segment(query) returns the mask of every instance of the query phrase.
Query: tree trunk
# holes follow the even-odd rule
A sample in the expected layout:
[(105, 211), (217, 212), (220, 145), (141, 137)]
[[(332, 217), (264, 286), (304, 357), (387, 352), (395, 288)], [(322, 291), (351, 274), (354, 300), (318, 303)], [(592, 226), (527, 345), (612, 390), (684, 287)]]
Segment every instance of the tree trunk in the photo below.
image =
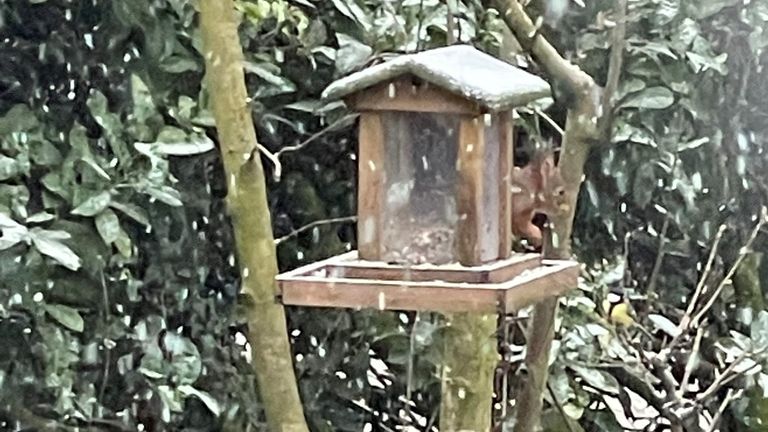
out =
[(228, 184), (227, 204), (233, 225), (242, 280), (242, 292), (249, 296), (248, 309), (249, 338), (253, 355), (252, 359), (270, 432), (308, 432), (298, 391), (287, 334), (284, 310), (275, 300), (277, 267), (276, 253), (267, 201), (265, 181), (244, 80), (243, 54), (238, 35), (238, 22), (233, 0), (200, 0), (200, 14), (206, 65), (206, 77), (218, 133), (220, 147)]
[[(539, 35), (531, 19), (525, 12), (520, 2), (513, 0), (495, 0), (496, 4), (508, 28), (547, 74), (572, 96), (567, 116), (559, 167), (567, 188), (568, 209), (551, 218), (544, 254), (546, 258), (570, 259), (572, 226), (578, 195), (584, 172), (584, 164), (593, 142), (609, 137), (612, 118), (612, 97), (617, 88), (621, 70), (625, 40), (627, 0), (619, 0), (616, 5), (617, 24), (612, 33), (612, 47), (605, 91), (601, 90), (592, 77), (564, 58), (557, 51), (543, 36)], [(533, 432), (539, 423), (542, 410), (542, 397), (548, 375), (549, 355), (554, 333), (554, 323), (559, 303), (558, 299), (548, 299), (535, 306), (527, 337), (527, 349), (525, 362), (528, 373), (517, 399), (517, 408), (515, 432)]]

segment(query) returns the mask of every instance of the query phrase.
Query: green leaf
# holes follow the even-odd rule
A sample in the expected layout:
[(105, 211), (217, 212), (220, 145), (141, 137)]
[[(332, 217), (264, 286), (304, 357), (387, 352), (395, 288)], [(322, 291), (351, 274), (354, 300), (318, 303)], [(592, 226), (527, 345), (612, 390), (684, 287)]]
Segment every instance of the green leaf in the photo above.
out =
[(361, 26), (365, 32), (369, 31), (372, 26), (371, 18), (367, 15), (360, 5), (354, 0), (332, 0), (333, 3), (336, 9), (344, 15)]
[(768, 348), (768, 312), (764, 311), (760, 311), (757, 316), (753, 321), (750, 327), (750, 336), (755, 347), (755, 349), (761, 350), (762, 349)]
[(183, 57), (178, 55), (174, 55), (165, 59), (161, 62), (160, 67), (165, 71), (170, 73), (177, 74), (190, 71), (196, 71), (199, 69), (199, 65), (192, 59), (187, 57)]
[(144, 209), (135, 205), (128, 203), (122, 203), (115, 201), (111, 201), (109, 206), (123, 213), (132, 219), (141, 224), (145, 226), (150, 226), (149, 218)]
[(671, 106), (674, 102), (674, 96), (671, 90), (665, 87), (659, 87), (661, 86), (648, 88), (638, 93), (636, 93), (628, 97), (621, 105), (622, 108), (658, 109), (663, 109)]
[(41, 223), (50, 221), (55, 219), (55, 215), (45, 212), (40, 212), (30, 216), (26, 219), (27, 224), (28, 223)]
[(244, 68), (246, 72), (254, 74), (268, 83), (283, 89), (290, 91), (296, 90), (295, 85), (289, 80), (279, 75), (281, 71), (279, 67), (273, 64), (264, 62), (260, 62), (244, 61)]
[(163, 186), (159, 188), (151, 187), (146, 190), (146, 193), (152, 197), (164, 203), (173, 207), (179, 207), (183, 205), (180, 193), (174, 189), (168, 186)]
[(670, 320), (666, 317), (658, 314), (649, 314), (648, 318), (654, 325), (658, 329), (664, 332), (673, 337), (677, 337), (680, 333), (680, 329)]
[(613, 376), (603, 371), (595, 369), (590, 369), (575, 365), (571, 365), (570, 368), (576, 372), (580, 376), (591, 386), (609, 394), (617, 395), (619, 392), (619, 384)]
[(178, 389), (183, 395), (188, 396), (194, 396), (201, 400), (203, 403), (215, 416), (219, 416), (221, 412), (221, 408), (218, 402), (209, 394), (200, 390), (196, 389), (190, 385), (184, 385), (178, 386)]
[(62, 325), (74, 331), (79, 333), (84, 330), (84, 320), (77, 310), (68, 306), (57, 304), (44, 304), (43, 307), (45, 310), (51, 317)]
[(702, 145), (710, 142), (710, 137), (702, 137), (682, 144), (678, 148), (679, 152), (695, 149)]
[(15, 159), (0, 154), (0, 181), (7, 180), (16, 176), (18, 171), (17, 168), (17, 163)]
[(111, 193), (108, 191), (104, 191), (96, 195), (89, 197), (73, 210), (72, 214), (90, 217), (95, 216), (107, 208), (111, 201)]
[(23, 241), (26, 241), (28, 237), (28, 231), (26, 227), (18, 223), (10, 217), (0, 212), (0, 251), (7, 249)]
[(211, 151), (215, 147), (213, 141), (206, 136), (194, 134), (190, 135), (180, 129), (171, 126), (167, 126), (162, 129), (154, 143), (135, 143), (134, 146), (138, 151), (144, 154), (148, 154), (148, 152), (154, 152), (155, 154), (177, 156), (186, 156), (202, 154)]
[(108, 246), (117, 240), (120, 234), (121, 230), (119, 219), (113, 211), (109, 209), (106, 209), (97, 215), (95, 219), (95, 223), (97, 230), (107, 246)]
[(15, 132), (24, 132), (36, 128), (38, 125), (38, 121), (35, 115), (26, 105), (19, 104), (14, 106), (6, 112), (4, 116), (0, 117), (0, 136), (7, 136)]
[(373, 49), (354, 38), (348, 35), (341, 33), (337, 33), (336, 36), (340, 47), (336, 55), (336, 69), (338, 74), (342, 75), (347, 73), (366, 62), (370, 57), (373, 52)]
[(59, 150), (49, 141), (33, 141), (30, 145), (30, 159), (36, 164), (44, 166), (51, 166), (58, 165), (62, 160), (62, 156)]
[(73, 271), (77, 271), (81, 266), (82, 263), (80, 257), (76, 254), (66, 245), (59, 240), (65, 240), (70, 238), (68, 233), (61, 231), (44, 230), (39, 228), (33, 228), (30, 233), (33, 244), (40, 253), (54, 259), (57, 262), (63, 266)]
[(726, 63), (728, 55), (727, 53), (723, 53), (715, 57), (711, 57), (689, 51), (686, 55), (695, 71), (700, 72), (708, 70), (715, 70), (721, 75), (727, 75), (727, 68)]

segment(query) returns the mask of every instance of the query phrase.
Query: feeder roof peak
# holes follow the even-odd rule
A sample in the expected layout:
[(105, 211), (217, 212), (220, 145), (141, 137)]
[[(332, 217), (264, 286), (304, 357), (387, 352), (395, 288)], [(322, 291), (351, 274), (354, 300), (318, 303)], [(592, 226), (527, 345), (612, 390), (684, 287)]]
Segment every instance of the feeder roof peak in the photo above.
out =
[(367, 68), (337, 80), (327, 87), (323, 93), (323, 99), (337, 99), (361, 91), (380, 83), (392, 80), (400, 76), (411, 74), (425, 81), (480, 104), (492, 111), (501, 111), (520, 106), (551, 95), (549, 84), (541, 78), (500, 60), (469, 45), (453, 45), (410, 54), (400, 55), (391, 60)]

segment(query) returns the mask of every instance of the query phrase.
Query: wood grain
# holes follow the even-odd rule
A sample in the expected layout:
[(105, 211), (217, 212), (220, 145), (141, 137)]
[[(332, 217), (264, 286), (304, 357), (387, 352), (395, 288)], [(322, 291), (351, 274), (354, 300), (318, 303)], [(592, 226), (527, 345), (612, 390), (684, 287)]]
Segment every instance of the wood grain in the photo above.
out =
[(359, 123), (358, 180), (358, 221), (357, 225), (358, 243), (358, 250), (361, 258), (371, 260), (381, 260), (382, 249), (381, 244), (383, 222), (381, 218), (384, 213), (383, 205), (384, 191), (386, 181), (384, 132), (381, 118), (378, 113), (365, 112), (361, 114)]
[(457, 208), (459, 217), (456, 247), (459, 262), (466, 266), (470, 266), (482, 264), (481, 249), (483, 195), (483, 174), (485, 141), (484, 136), (484, 123), (480, 117), (465, 116), (461, 118), (459, 137), (459, 148), (457, 166), (458, 175), (457, 194)]
[(512, 212), (511, 191), (511, 173), (513, 166), (514, 144), (514, 127), (512, 123), (512, 115), (508, 112), (499, 114), (497, 121), (500, 121), (499, 154), (499, 171), (501, 178), (499, 182), (499, 197), (500, 201), (499, 206), (499, 258), (505, 258), (509, 257), (512, 251), (511, 212)]

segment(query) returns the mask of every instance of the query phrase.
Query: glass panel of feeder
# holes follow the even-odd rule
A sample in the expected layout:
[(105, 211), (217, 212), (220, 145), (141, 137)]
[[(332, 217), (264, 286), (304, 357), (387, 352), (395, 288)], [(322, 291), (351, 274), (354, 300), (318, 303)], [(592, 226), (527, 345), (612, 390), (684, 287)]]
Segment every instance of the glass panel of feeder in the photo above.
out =
[(385, 170), (386, 174), (382, 222), (382, 260), (406, 264), (432, 263), (443, 264), (455, 261), (454, 241), (458, 217), (455, 199), (457, 174), (456, 165), (458, 144), (459, 116), (440, 113), (402, 112), (384, 112), (382, 118), (385, 140)]
[(483, 193), (483, 207), (481, 213), (481, 223), (480, 252), (482, 261), (490, 261), (499, 258), (499, 212), (500, 190), (499, 183), (502, 177), (499, 172), (500, 166), (500, 141), (501, 125), (497, 116), (486, 115), (484, 135), (485, 144), (483, 182), (484, 186)]

